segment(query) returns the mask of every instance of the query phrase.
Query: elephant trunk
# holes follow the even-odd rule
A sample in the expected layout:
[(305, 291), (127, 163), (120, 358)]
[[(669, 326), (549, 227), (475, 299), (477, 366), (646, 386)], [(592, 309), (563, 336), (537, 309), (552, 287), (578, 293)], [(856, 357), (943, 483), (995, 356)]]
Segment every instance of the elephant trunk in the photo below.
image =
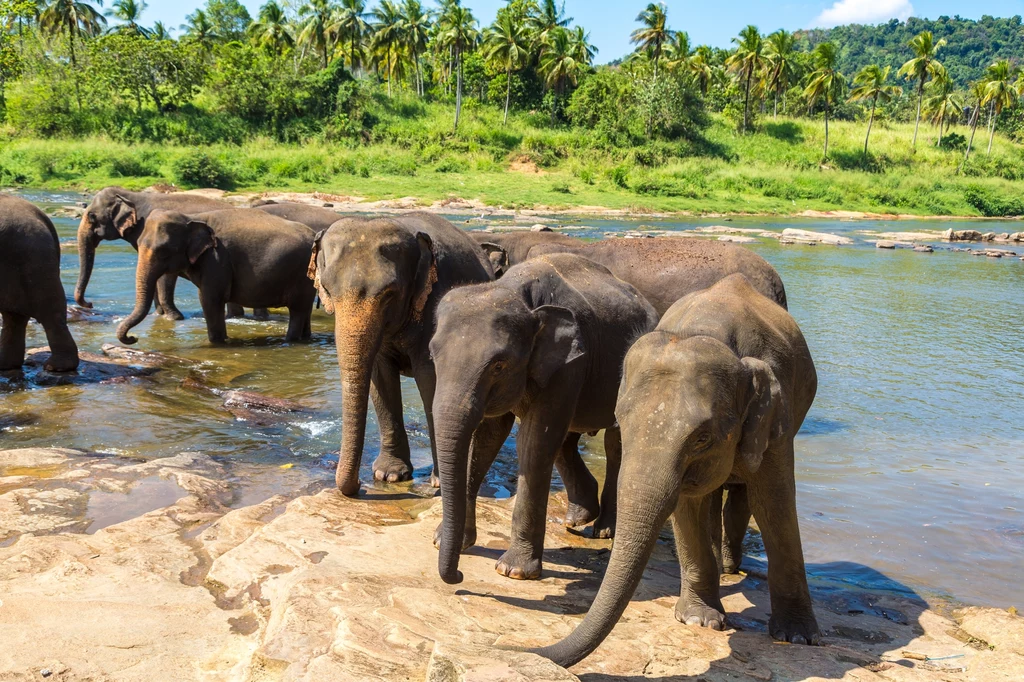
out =
[(88, 214), (84, 214), (77, 231), (78, 249), (80, 264), (79, 274), (75, 289), (74, 298), (77, 305), (87, 308), (92, 308), (92, 304), (85, 299), (85, 292), (89, 282), (94, 264), (95, 252), (99, 239), (93, 231), (87, 218)]
[(342, 387), (342, 441), (335, 483), (343, 495), (351, 497), (359, 493), (359, 472), (364, 444), (371, 376), (381, 342), (382, 328), (382, 316), (377, 303), (369, 300), (338, 305), (336, 315), (336, 342)]
[(483, 411), (466, 405), (467, 392), (461, 392), (461, 397), (453, 401), (444, 396), (460, 394), (439, 391), (434, 401), (433, 416), (438, 462), (440, 472), (443, 514), (438, 563), (438, 569), (441, 579), (448, 584), (462, 583), (463, 575), (458, 569), (464, 536), (467, 511), (469, 458), (472, 438), (483, 417)]
[(127, 333), (143, 321), (151, 309), (155, 295), (157, 279), (163, 274), (154, 268), (147, 255), (140, 253), (137, 267), (136, 280), (136, 299), (134, 309), (130, 315), (122, 321), (117, 330), (117, 336), (120, 342), (129, 345), (137, 343), (137, 337), (131, 336)]
[(584, 619), (568, 637), (553, 645), (532, 651), (566, 668), (576, 664), (593, 652), (609, 634), (622, 615), (640, 582), (645, 566), (651, 555), (660, 530), (675, 507), (678, 499), (678, 478), (672, 477), (662, 485), (647, 481), (652, 473), (648, 470), (622, 474), (620, 478), (615, 540), (607, 569), (595, 600)]

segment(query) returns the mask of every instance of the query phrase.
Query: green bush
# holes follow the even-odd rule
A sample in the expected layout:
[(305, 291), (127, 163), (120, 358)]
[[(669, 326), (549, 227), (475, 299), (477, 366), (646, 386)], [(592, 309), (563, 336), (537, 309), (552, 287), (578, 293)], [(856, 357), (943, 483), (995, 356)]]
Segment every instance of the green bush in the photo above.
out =
[(202, 187), (210, 187), (222, 189), (230, 189), (234, 183), (230, 174), (223, 164), (215, 158), (200, 150), (193, 150), (179, 157), (173, 164), (173, 171), (176, 181), (183, 186), (195, 188)]
[(1024, 215), (1024, 198), (1017, 196), (1000, 196), (990, 190), (977, 185), (969, 185), (964, 190), (964, 197), (967, 202), (987, 217), (1011, 217)]
[(435, 168), (435, 172), (440, 173), (463, 173), (469, 171), (469, 164), (463, 159), (455, 157), (446, 157), (439, 162)]
[(110, 171), (112, 175), (119, 177), (149, 177), (159, 175), (159, 171), (153, 163), (137, 155), (132, 154), (130, 155), (118, 156), (111, 160), (110, 165)]
[(608, 172), (608, 177), (614, 184), (622, 188), (627, 189), (629, 188), (629, 173), (630, 169), (623, 163), (612, 168)]
[(565, 194), (572, 194), (572, 190), (568, 182), (563, 181), (561, 182), (557, 182), (553, 184), (551, 189), (553, 192)]

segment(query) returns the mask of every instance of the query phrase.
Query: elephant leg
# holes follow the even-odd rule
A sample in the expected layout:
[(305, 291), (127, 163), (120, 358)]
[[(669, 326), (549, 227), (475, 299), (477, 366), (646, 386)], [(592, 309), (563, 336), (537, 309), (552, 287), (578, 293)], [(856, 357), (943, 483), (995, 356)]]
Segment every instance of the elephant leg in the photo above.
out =
[(560, 448), (555, 460), (555, 466), (565, 486), (568, 500), (568, 507), (564, 523), (566, 527), (574, 528), (588, 524), (595, 519), (600, 511), (597, 482), (584, 463), (578, 449), (581, 433), (570, 433)]
[(617, 511), (617, 499), (618, 477), (621, 464), (622, 445), (620, 429), (616, 426), (605, 430), (604, 442), (606, 457), (606, 475), (601, 497), (600, 514), (591, 529), (590, 534), (593, 538), (609, 539), (614, 537)]
[(725, 487), (723, 486), (715, 490), (710, 496), (710, 502), (708, 511), (709, 517), (708, 516), (709, 529), (711, 533), (711, 547), (719, 573), (722, 573), (723, 560), (722, 553), (723, 519), (723, 498)]
[(174, 295), (177, 279), (177, 275), (173, 274), (166, 274), (158, 279), (156, 291), (156, 312), (170, 320), (183, 320), (184, 316), (177, 308), (174, 301)]
[[(466, 521), (464, 531), (463, 550), (476, 544), (477, 537), (476, 514), (476, 504), (480, 489), (493, 463), (507, 439), (515, 422), (515, 417), (511, 412), (500, 417), (484, 419), (474, 433), (471, 445), (467, 486)], [(434, 539), (435, 546), (439, 547), (443, 523), (436, 528)]]
[(200, 301), (204, 314), (208, 335), (210, 343), (219, 344), (227, 342), (227, 333), (225, 313), (225, 303), (222, 296), (214, 294), (211, 287), (200, 289)]
[(741, 485), (727, 485), (728, 494), (723, 511), (724, 536), (724, 542), (722, 546), (722, 573), (733, 574), (739, 573), (743, 555), (743, 541), (749, 525), (751, 515), (746, 485)]
[(397, 364), (378, 355), (372, 374), (370, 394), (377, 417), (381, 442), (380, 452), (372, 467), (374, 480), (393, 482), (411, 480), (413, 471), (409, 445), (404, 423), (401, 389), (401, 378)]
[(302, 341), (308, 341), (310, 337), (310, 305), (305, 305), (305, 301), (298, 304), (289, 306), (289, 323), (285, 341), (291, 342)]
[(228, 319), (238, 319), (245, 318), (244, 308), (238, 304), (228, 303), (226, 306), (226, 310), (225, 317)]
[(45, 365), (46, 371), (61, 372), (67, 372), (77, 370), (79, 363), (78, 347), (68, 328), (66, 308), (62, 299), (58, 308), (49, 315), (39, 320), (44, 328), (50, 348), (51, 354)]
[(793, 468), (793, 446), (791, 438), (783, 447), (785, 452), (768, 451), (760, 468), (747, 482), (750, 504), (762, 535), (768, 560), (768, 578), (771, 607), (769, 632), (775, 640), (800, 644), (818, 644), (820, 633), (813, 610), (807, 580), (800, 536), (796, 504), (796, 489)]
[[(253, 308), (253, 319), (257, 321), (268, 321), (270, 318), (270, 314), (268, 308)], [(238, 316), (244, 316), (244, 312)]]
[(711, 513), (712, 495), (693, 497), (681, 495), (672, 517), (672, 522), (681, 574), (681, 593), (675, 609), (675, 618), (685, 624), (707, 627), (716, 630), (723, 630), (725, 626), (725, 612), (719, 596), (720, 576), (714, 553), (711, 526)]
[(432, 363), (428, 362), (419, 367), (415, 372), (415, 378), (417, 386), (424, 408), (430, 442), (432, 461), (432, 468), (430, 478), (430, 483), (433, 488), (440, 489), (439, 470), (433, 414), (433, 403), (436, 386), (436, 375)]
[(497, 562), (496, 570), (503, 575), (518, 580), (540, 579), (548, 501), (555, 458), (568, 433), (571, 416), (575, 408), (576, 396), (570, 395), (565, 385), (573, 382), (565, 381), (558, 389), (549, 387), (548, 392), (531, 407), (521, 424), (517, 439), (519, 474), (512, 523), (510, 547)]
[(27, 325), (29, 318), (27, 316), (9, 312), (2, 312), (3, 327), (0, 331), (0, 371), (18, 369), (23, 365), (25, 358)]

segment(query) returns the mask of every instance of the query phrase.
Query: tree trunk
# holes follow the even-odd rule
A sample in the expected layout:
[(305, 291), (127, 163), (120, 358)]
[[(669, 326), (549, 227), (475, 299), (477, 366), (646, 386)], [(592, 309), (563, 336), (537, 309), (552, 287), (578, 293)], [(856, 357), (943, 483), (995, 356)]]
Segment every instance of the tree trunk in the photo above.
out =
[(69, 30), (69, 35), (70, 57), (72, 66), (73, 76), (76, 94), (76, 99), (79, 111), (81, 112), (82, 108), (77, 62), (74, 46), (74, 34)]
[(511, 87), (511, 67), (510, 65), (506, 72), (507, 80), (507, 90), (505, 106), (504, 111), (503, 126), (507, 125), (507, 121), (510, 103)]
[(828, 159), (829, 135), (829, 109), (830, 109), (828, 101), (826, 100), (824, 111), (825, 130), (824, 149), (824, 159)]
[(964, 160), (958, 172), (958, 173), (963, 171), (969, 159), (978, 123), (980, 119), (981, 104), (979, 103), (975, 109), (971, 121), (971, 133)]
[(391, 98), (392, 96), (392, 83), (393, 67), (391, 59), (391, 46), (389, 41), (386, 52), (387, 65), (388, 69), (388, 97)]
[(995, 108), (995, 100), (990, 105), (990, 137), (988, 145), (987, 155), (991, 155), (994, 138), (994, 134), (996, 127), (996, 122), (997, 116)]
[(746, 82), (745, 93), (745, 103), (743, 124), (743, 128), (742, 132), (745, 134), (747, 132), (749, 115), (749, 105), (752, 71), (749, 71)]
[(915, 128), (912, 147), (915, 151), (918, 135), (923, 100), (924, 82), (922, 78), (919, 88), (919, 99), (917, 109)]
[(773, 119), (777, 121), (778, 115), (778, 89), (776, 89), (774, 95), (774, 104)]
[(864, 152), (864, 156), (867, 157), (868, 153), (870, 136), (873, 124), (873, 119), (875, 114), (878, 96), (877, 93), (873, 100), (865, 142)]
[(461, 50), (458, 50), (455, 55), (456, 83), (456, 108), (454, 128), (457, 132), (461, 114), (462, 102), (462, 85), (463, 75)]

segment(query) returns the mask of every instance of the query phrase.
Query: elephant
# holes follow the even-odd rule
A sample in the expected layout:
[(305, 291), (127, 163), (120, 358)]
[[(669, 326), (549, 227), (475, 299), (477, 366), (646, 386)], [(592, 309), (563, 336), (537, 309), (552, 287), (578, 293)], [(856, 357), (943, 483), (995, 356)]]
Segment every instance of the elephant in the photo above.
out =
[(674, 615), (679, 622), (722, 630), (726, 622), (719, 592), (719, 572), (713, 550), (716, 533), (711, 498), (728, 480), (746, 482), (750, 505), (759, 524), (768, 557), (768, 579), (771, 607), (769, 634), (778, 641), (815, 645), (821, 638), (809, 594), (798, 524), (794, 470), (794, 439), (816, 395), (817, 379), (813, 360), (799, 326), (784, 308), (760, 293), (743, 275), (735, 274), (674, 304), (654, 331), (641, 337), (627, 353), (616, 409), (622, 440), (617, 536), (599, 592), (583, 621), (564, 641), (535, 651), (567, 668), (589, 655), (613, 629), (636, 589), (665, 520), (672, 519), (682, 584)]
[[(158, 209), (170, 210), (189, 215), (199, 213), (234, 208), (230, 203), (210, 198), (182, 193), (133, 192), (113, 185), (98, 192), (83, 213), (77, 234), (80, 266), (78, 280), (75, 288), (74, 299), (79, 306), (91, 309), (92, 305), (84, 296), (92, 273), (96, 248), (100, 241), (122, 239), (138, 250), (138, 239), (151, 212)], [(177, 275), (171, 274), (158, 282), (156, 297), (157, 313), (175, 320), (185, 319), (183, 315), (176, 307), (173, 298)], [(242, 310), (231, 309), (232, 316), (241, 316)]]
[(555, 460), (568, 435), (607, 429), (608, 475), (602, 499), (602, 513), (614, 514), (617, 438), (614, 409), (622, 362), (633, 338), (657, 325), (657, 313), (637, 290), (594, 261), (569, 254), (551, 254), (512, 267), (496, 282), (458, 288), (447, 295), (438, 307), (436, 332), (430, 344), (437, 380), (433, 409), (443, 505), (442, 529), (439, 535), (439, 574), (444, 583), (457, 584), (463, 579), (458, 567), (460, 551), (475, 540), (475, 502), (479, 486), (513, 425), (513, 415), (522, 420), (517, 439), (519, 474), (510, 546), (495, 566), (499, 573), (514, 579), (540, 578), (548, 494)]
[[(434, 432), (432, 412), (435, 376), (428, 345), (434, 331), (436, 307), (443, 296), (456, 287), (493, 280), (493, 273), (483, 251), (463, 232), (442, 217), (420, 211), (392, 217), (346, 217), (316, 236), (308, 271), (327, 313), (335, 315), (336, 342), (342, 389), (342, 440), (335, 482), (343, 495), (359, 495), (359, 470), (364, 445), (368, 397), (372, 398), (381, 434), (381, 450), (373, 466), (375, 480), (394, 482), (412, 478), (411, 456), (402, 412), (401, 375), (414, 377), (422, 400), (434, 455)], [(436, 470), (431, 481), (436, 484)]]
[(306, 273), (315, 234), (307, 227), (254, 209), (231, 209), (191, 215), (159, 209), (152, 212), (138, 238), (139, 258), (136, 275), (136, 301), (134, 311), (118, 326), (117, 337), (123, 344), (134, 344), (138, 340), (127, 333), (147, 316), (153, 301), (157, 280), (168, 274), (183, 274), (198, 287), (210, 342), (217, 344), (227, 341), (224, 307), (226, 303), (256, 307), (286, 307), (290, 310), (286, 341), (308, 340), (311, 336), (310, 321), (315, 293)]
[(319, 232), (327, 229), (336, 222), (341, 219), (341, 215), (328, 209), (306, 204), (289, 202), (279, 203), (267, 202), (253, 207), (270, 214), (283, 218), (287, 220), (304, 224), (315, 232)]
[(0, 333), (0, 371), (21, 368), (25, 357), (27, 324), (30, 318), (36, 319), (44, 328), (52, 354), (43, 366), (47, 371), (66, 372), (76, 370), (79, 364), (78, 347), (68, 328), (66, 295), (60, 277), (60, 247), (57, 233), (50, 219), (32, 203), (17, 197), (0, 195), (0, 313), (3, 323)]
[(553, 231), (492, 233), (480, 231), (472, 231), (468, 234), (481, 245), (491, 261), (496, 278), (500, 278), (508, 268), (525, 261), (532, 247), (543, 244), (555, 244), (569, 246), (582, 246), (587, 243), (582, 240)]

